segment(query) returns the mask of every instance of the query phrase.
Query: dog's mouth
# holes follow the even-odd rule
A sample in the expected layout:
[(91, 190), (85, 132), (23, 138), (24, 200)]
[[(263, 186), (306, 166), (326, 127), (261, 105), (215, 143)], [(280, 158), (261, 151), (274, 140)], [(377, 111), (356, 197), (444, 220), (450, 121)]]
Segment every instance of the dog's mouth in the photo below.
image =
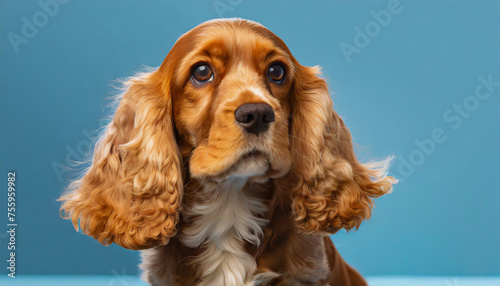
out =
[(202, 147), (194, 150), (190, 160), (189, 169), (190, 167), (190, 173), (193, 178), (213, 180), (224, 180), (230, 178), (243, 178), (252, 179), (252, 181), (265, 180), (282, 175), (284, 168), (280, 165), (276, 166), (274, 160), (275, 156), (270, 149), (264, 147), (260, 148), (252, 147), (230, 152), (217, 152), (206, 147)]
[(233, 164), (224, 172), (219, 177), (240, 177), (245, 178), (260, 176), (265, 175), (271, 167), (268, 157), (263, 151), (255, 149), (249, 151), (242, 154), (238, 160)]

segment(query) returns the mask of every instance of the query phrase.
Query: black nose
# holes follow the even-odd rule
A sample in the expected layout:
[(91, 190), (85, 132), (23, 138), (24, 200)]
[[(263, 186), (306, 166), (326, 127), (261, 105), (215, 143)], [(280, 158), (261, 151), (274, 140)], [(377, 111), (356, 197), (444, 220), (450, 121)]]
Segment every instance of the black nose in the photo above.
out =
[(252, 133), (257, 135), (260, 133), (265, 132), (268, 128), (270, 123), (275, 121), (275, 115), (274, 111), (271, 106), (265, 103), (250, 103), (241, 105), (236, 111), (235, 114), (235, 118), (239, 125), (243, 127), (247, 132)]

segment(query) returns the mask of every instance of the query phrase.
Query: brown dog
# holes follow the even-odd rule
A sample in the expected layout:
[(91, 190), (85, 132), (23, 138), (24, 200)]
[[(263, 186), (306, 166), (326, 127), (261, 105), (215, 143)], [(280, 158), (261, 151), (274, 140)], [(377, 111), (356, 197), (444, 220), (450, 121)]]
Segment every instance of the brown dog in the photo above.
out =
[(341, 229), (357, 228), (363, 220), (370, 217), (373, 197), (381, 196), (391, 190), (393, 178), (384, 176), (386, 164), (366, 165), (358, 162), (353, 151), (351, 136), (339, 115), (334, 111), (325, 81), (318, 76), (319, 68), (301, 66), (280, 38), (258, 23), (240, 19), (208, 21), (188, 32), (178, 40), (159, 68), (130, 79), (112, 121), (96, 146), (91, 166), (81, 179), (73, 183), (70, 189), (61, 199), (63, 213), (87, 234), (107, 245), (113, 243), (129, 249), (144, 249), (142, 266), (147, 282), (156, 285), (367, 285), (362, 277), (341, 258), (328, 236)]

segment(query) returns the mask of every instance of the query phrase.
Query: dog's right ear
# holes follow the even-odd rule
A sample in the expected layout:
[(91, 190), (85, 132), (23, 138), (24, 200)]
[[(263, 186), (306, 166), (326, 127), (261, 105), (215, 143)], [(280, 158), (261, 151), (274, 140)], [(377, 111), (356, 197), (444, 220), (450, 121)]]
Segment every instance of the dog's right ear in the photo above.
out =
[(62, 203), (61, 209), (63, 218), (71, 219), (77, 231), (79, 225), (84, 233), (93, 237), (103, 244), (107, 245), (114, 243), (129, 249), (144, 249), (167, 243), (176, 232), (183, 192), (183, 175), (181, 157), (175, 139), (173, 127), (171, 94), (167, 94), (165, 86), (157, 72), (138, 75), (127, 82), (128, 87), (122, 97), (112, 120), (101, 139), (96, 144), (91, 165), (84, 176), (71, 184), (68, 191), (59, 199)]

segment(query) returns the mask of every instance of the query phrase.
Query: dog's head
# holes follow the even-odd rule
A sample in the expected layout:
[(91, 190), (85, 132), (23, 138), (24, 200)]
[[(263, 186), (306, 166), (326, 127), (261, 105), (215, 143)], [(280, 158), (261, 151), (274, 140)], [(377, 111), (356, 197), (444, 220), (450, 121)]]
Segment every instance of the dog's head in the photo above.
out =
[(183, 194), (183, 178), (221, 182), (232, 177), (243, 177), (256, 182), (278, 179), (289, 194), (293, 203), (291, 207), (298, 229), (309, 233), (334, 232), (339, 229), (358, 227), (362, 220), (369, 217), (372, 204), (371, 197), (377, 197), (390, 190), (393, 179), (385, 176), (383, 168), (365, 165), (358, 162), (353, 151), (350, 133), (333, 108), (325, 81), (319, 77), (319, 68), (300, 65), (280, 38), (258, 23), (238, 19), (211, 21), (204, 23), (185, 34), (178, 40), (158, 69), (132, 78), (128, 83), (112, 121), (95, 148), (92, 164), (81, 179), (73, 183), (69, 191), (61, 197), (65, 216), (72, 219), (74, 225), (105, 244), (116, 243), (129, 249), (142, 249), (165, 243), (176, 233)]
[(253, 177), (261, 179), (282, 176), (288, 171), (292, 163), (289, 139), (289, 124), (291, 113), (291, 95), (296, 74), (296, 63), (284, 43), (262, 26), (248, 21), (237, 20), (233, 21), (214, 21), (203, 24), (192, 30), (179, 39), (159, 70), (169, 85), (173, 104), (173, 117), (179, 137), (179, 144), (183, 154), (189, 155), (189, 173), (194, 178), (206, 178), (223, 179), (229, 176)]

